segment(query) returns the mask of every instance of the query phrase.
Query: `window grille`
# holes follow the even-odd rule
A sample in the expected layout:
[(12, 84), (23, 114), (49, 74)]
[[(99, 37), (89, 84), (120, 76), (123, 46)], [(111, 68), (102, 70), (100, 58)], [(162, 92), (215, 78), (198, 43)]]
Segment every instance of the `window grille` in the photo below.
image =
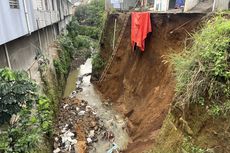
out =
[(9, 0), (9, 4), (11, 9), (19, 9), (19, 1), (17, 0)]

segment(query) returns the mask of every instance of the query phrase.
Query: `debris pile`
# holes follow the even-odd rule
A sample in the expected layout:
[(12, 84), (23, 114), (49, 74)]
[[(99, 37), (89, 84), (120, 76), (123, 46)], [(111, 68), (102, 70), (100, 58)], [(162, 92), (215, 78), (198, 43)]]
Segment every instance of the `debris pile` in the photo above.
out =
[(92, 144), (98, 141), (98, 136), (107, 140), (110, 140), (114, 138), (114, 136), (112, 132), (108, 132), (105, 127), (103, 121), (99, 119), (100, 118), (96, 116), (96, 113), (94, 109), (90, 106), (89, 106), (87, 101), (74, 98), (66, 98), (61, 102), (59, 111), (60, 111), (58, 119), (58, 123), (56, 129), (56, 133), (54, 139), (54, 153), (65, 152), (71, 152), (69, 153), (79, 152), (76, 150), (82, 150), (88, 152), (89, 150), (93, 150), (95, 149)]

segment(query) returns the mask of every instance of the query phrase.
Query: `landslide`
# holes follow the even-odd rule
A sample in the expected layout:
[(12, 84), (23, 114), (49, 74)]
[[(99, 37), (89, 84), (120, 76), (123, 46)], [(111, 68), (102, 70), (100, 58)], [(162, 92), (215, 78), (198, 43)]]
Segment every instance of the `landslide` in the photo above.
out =
[[(102, 83), (98, 84), (98, 88), (106, 98), (111, 100), (115, 106), (117, 110), (124, 114), (128, 121), (128, 128), (131, 139), (132, 139), (126, 151), (130, 153), (138, 153), (150, 147), (154, 142), (157, 134), (162, 125), (174, 96), (175, 80), (172, 74), (172, 70), (167, 60), (167, 56), (172, 53), (182, 52), (186, 42), (189, 43), (189, 33), (194, 32), (199, 25), (200, 21), (204, 14), (151, 14), (152, 32), (146, 40), (146, 48), (143, 54), (137, 53), (132, 51), (130, 37), (131, 33), (131, 18), (129, 21), (119, 47), (118, 51), (106, 76)], [(114, 22), (114, 18), (118, 18), (118, 28), (116, 35), (118, 38), (125, 16), (129, 14), (113, 14), (108, 16), (107, 22), (101, 39), (101, 46), (100, 55), (106, 62), (109, 58), (112, 51), (112, 43)], [(98, 74), (93, 76), (99, 78)]]

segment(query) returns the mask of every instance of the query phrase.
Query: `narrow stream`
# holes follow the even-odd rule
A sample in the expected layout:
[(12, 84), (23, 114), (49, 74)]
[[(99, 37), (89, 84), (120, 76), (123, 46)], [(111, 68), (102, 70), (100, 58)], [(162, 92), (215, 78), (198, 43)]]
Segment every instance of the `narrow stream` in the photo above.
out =
[(90, 81), (91, 76), (86, 74), (91, 74), (92, 70), (92, 68), (91, 59), (89, 59), (84, 63), (86, 64), (81, 65), (79, 69), (72, 72), (69, 76), (66, 87), (65, 96), (67, 95), (71, 95), (71, 93), (73, 89), (73, 84), (75, 87), (77, 82), (79, 87), (83, 89), (81, 92), (77, 93), (76, 98), (82, 100), (88, 101), (88, 105), (90, 105), (95, 111), (97, 115), (103, 123), (107, 130), (107, 131), (111, 131), (114, 135), (114, 140), (113, 142), (109, 141), (107, 141), (99, 137), (98, 142), (94, 143), (93, 144), (94, 149), (89, 151), (91, 153), (113, 153), (109, 151), (114, 145), (118, 146), (118, 150), (122, 150), (126, 148), (129, 139), (128, 135), (126, 131), (126, 127), (124, 119), (115, 111), (111, 108), (111, 105), (107, 105), (103, 104), (102, 99), (99, 92), (98, 92), (94, 86)]

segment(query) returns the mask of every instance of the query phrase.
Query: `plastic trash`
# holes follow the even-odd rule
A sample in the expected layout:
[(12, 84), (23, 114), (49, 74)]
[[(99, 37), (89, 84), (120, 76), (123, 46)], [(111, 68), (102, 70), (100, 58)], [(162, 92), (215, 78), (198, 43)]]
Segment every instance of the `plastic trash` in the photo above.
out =
[(112, 148), (111, 148), (106, 152), (109, 153), (113, 153), (113, 151), (117, 151), (115, 152), (119, 153), (118, 150), (119, 148), (117, 144), (115, 143), (111, 144), (113, 145)]

